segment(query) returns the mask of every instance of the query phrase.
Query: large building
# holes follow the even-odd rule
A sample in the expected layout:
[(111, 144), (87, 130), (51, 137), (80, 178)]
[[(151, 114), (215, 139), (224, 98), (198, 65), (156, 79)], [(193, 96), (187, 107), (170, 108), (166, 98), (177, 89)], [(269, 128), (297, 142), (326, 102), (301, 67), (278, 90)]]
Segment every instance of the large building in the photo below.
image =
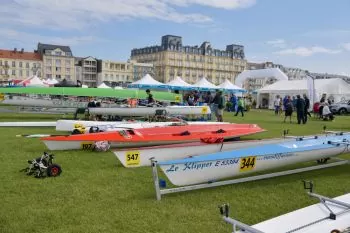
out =
[(233, 82), (236, 76), (244, 70), (246, 66), (244, 47), (240, 45), (231, 44), (226, 46), (226, 50), (221, 50), (212, 48), (210, 42), (205, 42), (200, 46), (184, 46), (182, 43), (182, 37), (170, 35), (167, 35), (162, 37), (161, 45), (159, 45), (131, 50), (131, 59), (144, 63), (152, 63), (154, 66), (154, 78), (164, 83), (168, 82), (177, 76), (181, 76), (186, 81), (190, 83), (194, 83), (202, 77), (206, 77), (210, 81), (216, 84), (222, 83), (226, 78)]
[(73, 56), (72, 52), (69, 46), (54, 45), (48, 44), (44, 44), (38, 43), (37, 50), (36, 52), (40, 54), (43, 58), (43, 77), (46, 79), (54, 78), (59, 81), (65, 79), (68, 81), (75, 81), (75, 60)]
[(99, 61), (98, 61), (100, 69), (99, 68), (98, 79), (98, 85), (104, 82), (108, 85), (113, 86), (120, 85), (118, 84), (124, 83), (133, 82), (133, 73), (132, 64), (128, 62), (121, 62), (105, 60)]
[(12, 80), (23, 80), (35, 74), (39, 77), (42, 77), (42, 58), (40, 54), (32, 52), (26, 52), (22, 49), (17, 51), (16, 47), (14, 50), (0, 50), (0, 83), (4, 84)]
[(149, 63), (137, 63), (136, 61), (130, 60), (132, 61), (128, 61), (132, 64), (133, 76), (133, 80), (131, 81), (135, 81), (139, 80), (147, 74), (150, 74), (152, 77), (154, 74), (154, 68), (153, 64)]
[(75, 60), (75, 74), (76, 80), (77, 80), (81, 81), (81, 83), (88, 86), (89, 87), (97, 87), (98, 83), (98, 59), (97, 59), (90, 56), (85, 58), (80, 58), (76, 57)]

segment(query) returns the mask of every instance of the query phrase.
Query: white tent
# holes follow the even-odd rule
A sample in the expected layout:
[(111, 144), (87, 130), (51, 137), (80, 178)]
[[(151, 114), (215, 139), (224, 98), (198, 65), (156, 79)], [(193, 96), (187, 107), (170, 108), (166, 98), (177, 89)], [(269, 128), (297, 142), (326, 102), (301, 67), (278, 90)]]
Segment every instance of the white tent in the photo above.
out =
[(229, 91), (236, 92), (246, 92), (246, 90), (244, 90), (244, 89), (233, 84), (227, 79), (226, 78), (225, 82), (224, 82), (217, 87), (222, 88)]
[[(274, 100), (279, 94), (282, 98), (287, 95), (292, 96), (307, 94), (308, 96), (309, 92), (306, 78), (303, 80), (291, 80), (293, 81), (284, 80), (276, 82), (259, 90), (258, 91), (258, 96), (257, 105), (267, 106), (267, 107), (272, 109)], [(338, 78), (332, 79), (315, 79), (315, 95), (316, 101), (319, 101), (323, 93), (327, 94), (327, 98), (333, 99), (336, 103), (344, 99), (350, 99), (350, 85), (342, 79)]]
[(193, 83), (193, 87), (198, 88), (201, 90), (207, 90), (218, 89), (218, 87), (210, 82), (204, 77), (199, 80), (199, 81), (194, 84)]
[(104, 83), (100, 84), (97, 88), (112, 88), (108, 86)]
[(257, 79), (266, 78), (270, 78), (272, 77), (278, 80), (288, 80), (288, 76), (284, 73), (278, 68), (266, 68), (268, 69), (249, 70), (245, 70), (237, 76), (235, 80), (235, 84), (240, 87), (242, 87), (243, 84), (246, 79), (252, 78)]
[(51, 85), (53, 85), (59, 83), (55, 78), (51, 79), (47, 79), (44, 83)]
[(83, 88), (88, 88), (88, 86), (83, 84), (82, 87)]
[(123, 89), (123, 87), (119, 86), (115, 86), (114, 89), (118, 90), (119, 89)]
[(129, 87), (140, 88), (149, 88), (147, 87), (154, 88), (164, 88), (168, 86), (156, 80), (151, 76), (148, 74), (147, 73), (144, 77), (139, 80), (134, 82), (129, 85)]
[(169, 89), (189, 90), (194, 88), (193, 87), (191, 84), (190, 84), (184, 81), (181, 77), (178, 76), (176, 77), (171, 81), (166, 84), (171, 88)]
[(41, 81), (39, 77), (33, 75), (33, 76), (30, 77), (24, 80), (17, 85), (31, 87), (48, 87), (47, 83), (46, 85), (43, 81)]

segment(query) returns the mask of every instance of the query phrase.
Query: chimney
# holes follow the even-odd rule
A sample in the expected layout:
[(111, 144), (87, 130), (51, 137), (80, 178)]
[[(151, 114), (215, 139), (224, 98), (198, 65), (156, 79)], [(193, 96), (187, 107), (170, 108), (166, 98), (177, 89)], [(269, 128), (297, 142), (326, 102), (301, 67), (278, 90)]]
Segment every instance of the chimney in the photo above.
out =
[(22, 55), (24, 53), (24, 49), (22, 47), (21, 51)]
[(17, 48), (14, 48), (14, 52), (16, 53), (17, 52)]

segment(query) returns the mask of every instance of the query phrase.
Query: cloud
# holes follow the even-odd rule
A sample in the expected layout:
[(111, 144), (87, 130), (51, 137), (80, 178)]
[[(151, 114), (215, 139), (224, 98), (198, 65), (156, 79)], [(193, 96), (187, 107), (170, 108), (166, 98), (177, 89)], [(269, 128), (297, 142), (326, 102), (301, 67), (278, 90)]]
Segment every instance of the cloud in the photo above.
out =
[(275, 40), (268, 41), (266, 42), (269, 46), (270, 45), (274, 47), (281, 48), (286, 48), (287, 46), (286, 41), (282, 39), (277, 39)]
[(284, 55), (293, 55), (302, 56), (304, 57), (311, 56), (318, 53), (331, 54), (337, 54), (341, 52), (341, 50), (335, 50), (329, 49), (322, 47), (316, 46), (314, 46), (309, 48), (305, 47), (300, 47), (282, 50), (277, 52), (275, 52), (275, 54)]
[(350, 37), (350, 30), (348, 29), (326, 29), (324, 30), (312, 30), (305, 33), (301, 34), (301, 36), (310, 37), (315, 37), (320, 38), (318, 37), (327, 38), (332, 38), (336, 37), (338, 38), (342, 38), (346, 37), (346, 38)]
[(27, 26), (44, 27), (52, 29), (81, 29), (97, 23), (115, 20), (138, 19), (156, 19), (181, 23), (206, 23), (214, 21), (211, 17), (196, 12), (190, 13), (181, 13), (179, 7), (187, 7), (191, 5), (199, 5), (230, 10), (240, 8), (249, 7), (255, 5), (255, 0), (126, 0), (110, 0), (96, 1), (76, 0), (61, 0), (57, 1), (49, 0), (5, 0), (0, 9), (0, 23), (8, 23)]
[(33, 41), (37, 42), (46, 43), (50, 43), (54, 44), (74, 46), (81, 45), (89, 43), (102, 42), (106, 42), (107, 40), (102, 38), (98, 38), (93, 36), (83, 36), (65, 37), (43, 36), (41, 35), (14, 30), (12, 29), (0, 28), (0, 35), (8, 41), (10, 42), (8, 43), (16, 44), (20, 45), (24, 47), (32, 47), (33, 45)]
[(345, 50), (350, 51), (350, 43), (344, 43), (342, 46)]

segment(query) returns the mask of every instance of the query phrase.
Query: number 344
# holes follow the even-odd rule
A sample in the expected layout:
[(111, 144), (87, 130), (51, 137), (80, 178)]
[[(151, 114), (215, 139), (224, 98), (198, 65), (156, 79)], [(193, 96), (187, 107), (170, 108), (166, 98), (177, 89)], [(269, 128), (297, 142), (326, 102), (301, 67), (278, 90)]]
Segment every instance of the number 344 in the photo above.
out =
[(246, 158), (241, 158), (240, 161), (240, 171), (246, 171), (251, 170), (255, 168), (256, 161), (256, 157), (244, 157)]

